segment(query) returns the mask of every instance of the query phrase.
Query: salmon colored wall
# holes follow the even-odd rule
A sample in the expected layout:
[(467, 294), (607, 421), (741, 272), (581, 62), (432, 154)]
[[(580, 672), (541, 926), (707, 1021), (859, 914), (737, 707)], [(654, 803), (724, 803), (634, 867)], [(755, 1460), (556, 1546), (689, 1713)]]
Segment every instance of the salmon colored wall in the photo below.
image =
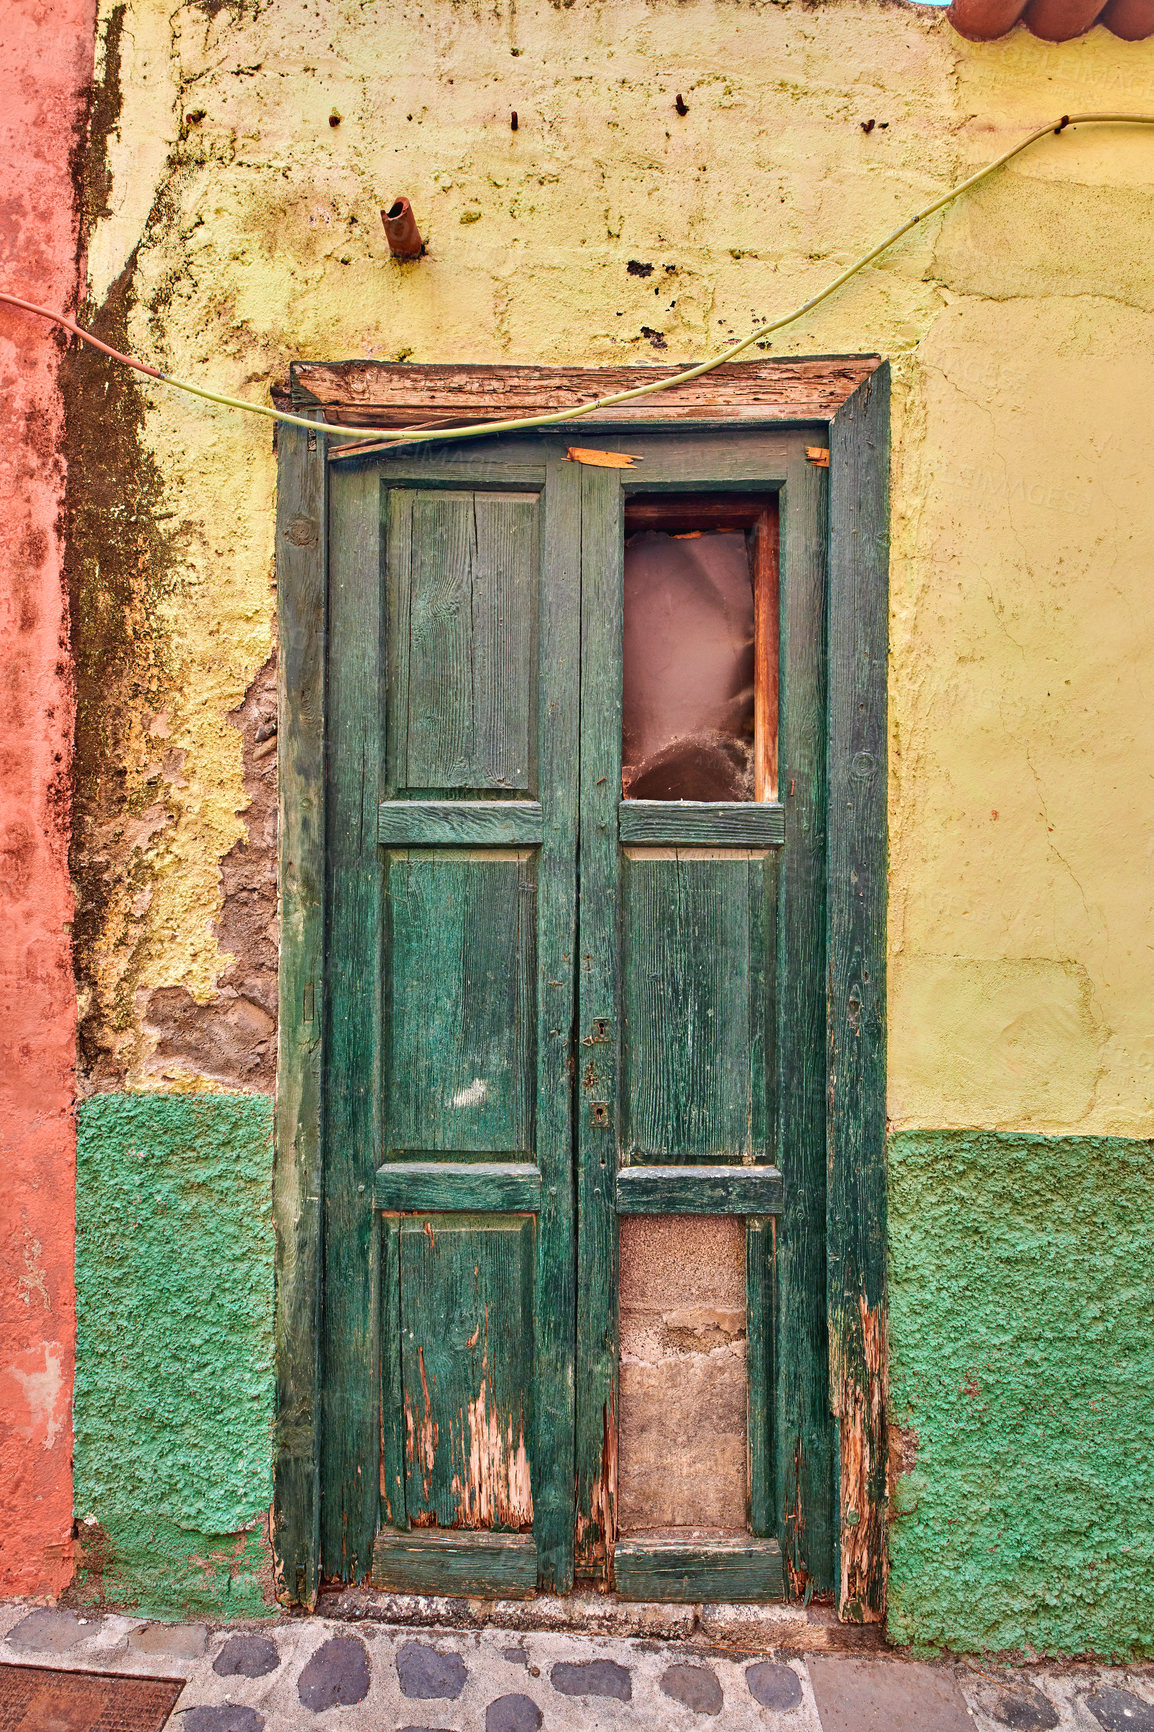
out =
[[(49, 327), (0, 308), (0, 1166), (0, 1595), (49, 1595), (66, 1586), (72, 1571), (71, 1405), (74, 1351), (75, 1006), (70, 937), (72, 902), (68, 873), (72, 692), (60, 525), (65, 475), (59, 451), (64, 417), (58, 377), (61, 350)], [(0, 9), (0, 159), (5, 165), (0, 204), (0, 282), (19, 295), (60, 306), (74, 304), (78, 274), (78, 219), (72, 179), (73, 152), (91, 78), (94, 22), (92, 0), (5, 0)]]

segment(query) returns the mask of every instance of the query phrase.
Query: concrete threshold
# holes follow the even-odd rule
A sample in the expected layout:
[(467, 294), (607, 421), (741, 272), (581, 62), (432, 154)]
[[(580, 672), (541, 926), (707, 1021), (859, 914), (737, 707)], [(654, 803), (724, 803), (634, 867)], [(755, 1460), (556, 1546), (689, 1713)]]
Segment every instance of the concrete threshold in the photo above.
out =
[(341, 1623), (374, 1622), (393, 1626), (475, 1630), (494, 1628), (514, 1632), (560, 1632), (676, 1642), (727, 1652), (837, 1653), (884, 1652), (887, 1643), (881, 1626), (840, 1623), (832, 1607), (824, 1605), (723, 1603), (673, 1603), (628, 1601), (611, 1594), (577, 1592), (567, 1595), (541, 1595), (523, 1600), (416, 1595), (358, 1586), (321, 1593), (316, 1614)]

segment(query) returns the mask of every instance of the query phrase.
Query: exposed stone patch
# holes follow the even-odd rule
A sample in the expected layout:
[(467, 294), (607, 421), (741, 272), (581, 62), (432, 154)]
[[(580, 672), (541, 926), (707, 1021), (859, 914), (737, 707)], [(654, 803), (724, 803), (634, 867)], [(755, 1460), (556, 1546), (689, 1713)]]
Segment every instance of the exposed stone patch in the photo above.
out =
[(1154, 1707), (1124, 1688), (1108, 1685), (1087, 1694), (1083, 1699), (1086, 1707), (1106, 1732), (1154, 1732)]
[(503, 1659), (509, 1663), (528, 1667), (529, 1661), (528, 1651), (523, 1648), (515, 1647), (501, 1649)]
[(423, 1643), (408, 1641), (401, 1646), (396, 1659), (396, 1667), (402, 1693), (409, 1698), (430, 1700), (435, 1699), (455, 1700), (461, 1693), (469, 1673), (461, 1656), (455, 1652), (443, 1653)]
[(485, 1732), (537, 1732), (543, 1721), (543, 1712), (529, 1696), (513, 1693), (496, 1699), (487, 1706), (485, 1718)]
[(298, 1695), (303, 1706), (318, 1713), (337, 1706), (352, 1706), (364, 1700), (370, 1688), (371, 1666), (368, 1651), (360, 1638), (335, 1637), (327, 1640), (315, 1651), (303, 1669), (298, 1682)]
[(280, 1656), (275, 1642), (267, 1636), (240, 1634), (230, 1638), (213, 1661), (213, 1669), (219, 1676), (237, 1676), (253, 1679), (265, 1676), (276, 1670), (280, 1663)]
[(266, 1725), (264, 1716), (249, 1706), (226, 1704), (219, 1706), (199, 1706), (185, 1712), (180, 1722), (186, 1732), (263, 1732)]
[(1050, 1732), (1059, 1725), (1060, 1715), (1042, 1692), (1027, 1684), (1015, 1684), (1012, 1690), (994, 1693), (983, 1704), (994, 1719), (1014, 1732)]
[(790, 1666), (777, 1662), (764, 1661), (754, 1663), (746, 1669), (745, 1678), (751, 1694), (760, 1705), (782, 1712), (787, 1712), (800, 1706), (803, 1696), (800, 1679)]
[(654, 1529), (695, 1527), (744, 1532), (747, 1494), (746, 1331), (745, 1229), (740, 1220), (731, 1217), (629, 1216), (622, 1218), (620, 1240), (620, 1412), (618, 1446), (618, 1525), (622, 1534)]
[[(73, 930), (75, 967), (81, 1007), (78, 1047), (81, 1082), (90, 1091), (122, 1085), (138, 1039), (135, 991), (147, 944), (145, 919), (152, 881), (149, 844), (173, 819), (160, 769), (152, 780), (132, 769), (146, 760), (148, 720), (161, 710), (172, 668), (162, 606), (176, 588), (177, 541), (163, 517), (161, 470), (144, 443), (145, 398), (136, 376), (87, 346), (78, 344), (62, 361), (67, 469), (65, 558), (76, 688), (76, 708), (71, 868), (77, 904)], [(90, 328), (113, 347), (128, 348), (136, 263), (135, 253), (100, 309), (81, 310)], [(86, 200), (99, 209), (105, 196), (97, 152), (87, 170)], [(110, 19), (106, 81), (116, 72), (122, 7)], [(120, 101), (109, 87), (93, 118), (113, 126)], [(155, 816), (142, 834), (138, 826), (146, 810)]]
[(206, 1625), (197, 1623), (180, 1623), (170, 1624), (156, 1622), (134, 1632), (129, 1638), (129, 1644), (136, 1652), (155, 1654), (181, 1659), (196, 1659), (205, 1653), (208, 1633)]
[(270, 1092), (275, 1084), (278, 944), (276, 890), (277, 798), (277, 719), (276, 658), (274, 653), (258, 671), (240, 704), (228, 716), (242, 734), (244, 788), (249, 800), (242, 814), (247, 833), (221, 861), (223, 905), (216, 927), (217, 942), (229, 958), (212, 1001), (200, 1004), (182, 985), (159, 988), (150, 993), (144, 1027), (157, 1038), (150, 1070), (162, 1070), (175, 1062), (215, 1081)]
[(723, 1704), (723, 1693), (715, 1672), (709, 1667), (679, 1664), (667, 1668), (660, 1681), (660, 1687), (663, 1693), (699, 1714), (714, 1715), (719, 1713)]
[(550, 1677), (553, 1688), (560, 1694), (571, 1696), (584, 1696), (593, 1695), (630, 1702), (632, 1695), (632, 1685), (629, 1669), (607, 1658), (585, 1662), (559, 1662), (553, 1666)]
[(10, 1647), (21, 1652), (61, 1653), (69, 1651), (91, 1636), (99, 1629), (101, 1620), (95, 1617), (83, 1625), (75, 1613), (44, 1608), (39, 1608), (20, 1621), (8, 1634), (7, 1641)]

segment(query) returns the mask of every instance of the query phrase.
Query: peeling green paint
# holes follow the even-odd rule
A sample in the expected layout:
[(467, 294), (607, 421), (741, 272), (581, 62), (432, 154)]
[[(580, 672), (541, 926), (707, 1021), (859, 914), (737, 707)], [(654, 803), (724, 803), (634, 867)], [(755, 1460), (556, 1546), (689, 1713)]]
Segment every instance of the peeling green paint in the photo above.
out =
[(954, 1131), (899, 1133), (890, 1143), (892, 1422), (908, 1432), (902, 1453), (912, 1470), (897, 1477), (893, 1505), (890, 1635), (896, 1641), (966, 1650), (1033, 1650), (1050, 1654), (1094, 1652), (1114, 1659), (1154, 1653), (1154, 1217), (1150, 1206), (1154, 1145), (1139, 1140)]
[(266, 1528), (271, 1486), (273, 1248), (271, 1220), (272, 1106), (266, 1096), (105, 1094), (88, 1099), (79, 1108), (75, 1501), (84, 1560), (78, 1581), (81, 1597), (130, 1605), (149, 1615), (253, 1617), (267, 1613), (270, 1594)]

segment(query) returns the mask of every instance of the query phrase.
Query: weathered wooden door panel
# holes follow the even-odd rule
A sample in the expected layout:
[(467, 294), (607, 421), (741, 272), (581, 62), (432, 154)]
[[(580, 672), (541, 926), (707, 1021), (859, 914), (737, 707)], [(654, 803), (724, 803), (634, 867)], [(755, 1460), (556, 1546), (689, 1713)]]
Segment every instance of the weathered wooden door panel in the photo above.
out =
[(567, 1586), (572, 1576), (573, 1230), (570, 1110), (576, 829), (578, 487), (571, 469), (533, 454), (495, 479), (485, 462), (461, 461), (448, 477), (384, 462), (335, 473), (331, 484), (330, 710), (349, 719), (342, 755), (330, 757), (330, 830), (329, 1043), (343, 1073), (330, 1079), (329, 1213), (334, 1266), (348, 1268), (353, 1292), (330, 1305), (326, 1381), (332, 1416), (324, 1441), (325, 1568), (346, 1577), (371, 1572), (385, 1586), (507, 1592)]
[(635, 847), (623, 850), (622, 1006), (623, 1124), (620, 1155), (626, 1163), (738, 1162), (770, 1159), (772, 1136), (773, 977), (772, 913), (776, 868), (771, 854), (695, 847), (654, 849)]
[(532, 1437), (534, 1223), (532, 1215), (432, 1215), (387, 1217), (384, 1230), (396, 1236), (397, 1298), (393, 1326), (399, 1327), (405, 1508), (410, 1526), (531, 1532), (533, 1512), (529, 1454)]
[[(578, 1125), (580, 1282), (578, 1301), (578, 1571), (632, 1596), (774, 1598), (783, 1592), (782, 1531), (793, 1585), (828, 1586), (828, 1403), (810, 1398), (808, 1355), (824, 1322), (821, 1264), (824, 1123), (809, 1089), (824, 1078), (821, 963), (824, 790), (822, 699), (822, 481), (806, 463), (800, 442), (737, 459), (751, 504), (735, 516), (754, 533), (748, 544), (756, 652), (764, 661), (755, 698), (771, 690), (780, 715), (754, 704), (781, 755), (758, 785), (782, 790), (782, 802), (616, 801), (622, 782), (622, 640), (643, 641), (645, 624), (625, 619), (624, 522), (632, 473), (600, 470), (584, 477), (579, 1037), (583, 1040)], [(648, 1388), (710, 1386), (702, 1339), (737, 1328), (724, 1305), (673, 1305), (647, 1329), (652, 1364), (630, 1363), (623, 1410), (619, 1390), (618, 1301), (636, 1307), (635, 1276), (619, 1264), (618, 1211), (653, 1214), (691, 1259), (708, 1259), (707, 1214), (731, 1214), (744, 1220), (746, 1486), (740, 1512), (712, 1486), (684, 1487), (676, 1501), (639, 1495), (640, 1463), (660, 1475), (662, 1445), (679, 1462), (693, 1450), (693, 1415), (666, 1401), (662, 1428), (640, 1398)], [(696, 584), (685, 617), (699, 618), (711, 560), (677, 551), (677, 536), (695, 532), (673, 487), (708, 487), (726, 442), (684, 438), (674, 457), (657, 441), (620, 444), (645, 459), (644, 590), (674, 615), (678, 585)], [(704, 763), (730, 749), (709, 720), (704, 731), (646, 761)], [(670, 587), (653, 571), (664, 487), (670, 497)], [(737, 594), (733, 547), (719, 547), (713, 569), (724, 574), (730, 609)], [(629, 1477), (622, 1529), (617, 1497), (619, 1435)], [(770, 567), (780, 512), (781, 586)], [(671, 1529), (649, 1527), (667, 1506), (678, 1513)], [(632, 765), (625, 785), (655, 785)], [(669, 641), (670, 666), (685, 660), (685, 648)]]
[[(388, 1586), (500, 1593), (569, 1586), (575, 1573), (628, 1594), (765, 1597), (832, 1586), (834, 1496), (825, 1308), (826, 474), (805, 461), (804, 435), (618, 433), (613, 444), (644, 458), (643, 471), (580, 468), (551, 436), (344, 467), (331, 480), (330, 560), (328, 1097), (324, 1562), (332, 1574), (363, 1575), (375, 1545), (374, 1579)], [(771, 606), (754, 592), (755, 660), (774, 637), (772, 682), (756, 689), (758, 800), (631, 799), (622, 778), (623, 556), (627, 499), (643, 473), (652, 534), (661, 534), (660, 497), (727, 500), (710, 519), (718, 536), (735, 500), (759, 584), (781, 551)], [(661, 1353), (723, 1332), (744, 1365), (744, 1421), (726, 1384), (726, 1447), (733, 1459), (744, 1423), (744, 1504), (680, 1487), (667, 1532), (618, 1521), (620, 1214), (649, 1215), (703, 1247), (702, 1217), (730, 1215), (744, 1244), (745, 1321), (697, 1301), (652, 1326)], [(632, 1370), (626, 1423), (643, 1410), (669, 1369)], [(645, 1466), (635, 1453), (629, 1499), (644, 1512)], [(680, 1391), (713, 1388), (705, 1364), (687, 1369)], [(669, 1422), (693, 1426), (693, 1401), (681, 1400)]]
[(535, 627), (540, 567), (540, 501), (534, 496), (475, 490), (425, 491), (399, 487), (388, 491), (388, 568), (394, 589), (390, 618), (390, 691), (395, 784), (403, 790), (529, 789), (535, 763)]
[[(278, 561), (283, 677), (280, 743), (283, 922), (277, 1127), (278, 1405), (274, 1545), (282, 1597), (311, 1606), (323, 1575), (438, 1592), (519, 1594), (570, 1587), (576, 1573), (633, 1596), (760, 1597), (837, 1587), (845, 1615), (875, 1619), (884, 1610), (884, 970), (887, 371), (880, 367), (826, 425), (774, 430), (755, 421), (584, 428), (583, 444), (605, 442), (644, 460), (633, 472), (566, 462), (566, 431), (348, 457), (326, 449), (324, 433), (281, 428)], [(656, 730), (668, 693), (643, 631), (627, 652), (650, 676), (622, 754), (623, 546), (626, 532), (683, 538), (675, 581), (651, 569), (652, 591), (674, 604), (698, 578), (717, 582), (753, 635), (752, 800), (732, 743), (747, 739), (749, 638), (722, 625), (706, 588), (697, 595), (709, 656), (679, 644), (676, 711), (711, 662), (734, 670), (725, 701), (700, 712), (734, 773), (693, 793), (671, 777)], [(727, 1473), (698, 1500), (712, 1445), (655, 1497), (647, 1451), (694, 1427), (698, 1405), (711, 1406)], [(714, 1293), (636, 1269), (658, 1240), (706, 1269), (720, 1227), (727, 1278)], [(741, 532), (755, 573), (752, 620), (733, 543), (692, 550), (693, 537)], [(726, 1365), (682, 1367), (675, 1354), (720, 1340)], [(741, 1499), (741, 1355), (744, 1359), (746, 1531), (733, 1532)], [(619, 1269), (619, 1216), (639, 1221)], [(806, 461), (806, 444), (827, 441), (829, 469)]]
[(418, 849), (386, 853), (385, 1160), (431, 1154), (529, 1160), (533, 1156), (535, 1111), (537, 886), (535, 851)]

